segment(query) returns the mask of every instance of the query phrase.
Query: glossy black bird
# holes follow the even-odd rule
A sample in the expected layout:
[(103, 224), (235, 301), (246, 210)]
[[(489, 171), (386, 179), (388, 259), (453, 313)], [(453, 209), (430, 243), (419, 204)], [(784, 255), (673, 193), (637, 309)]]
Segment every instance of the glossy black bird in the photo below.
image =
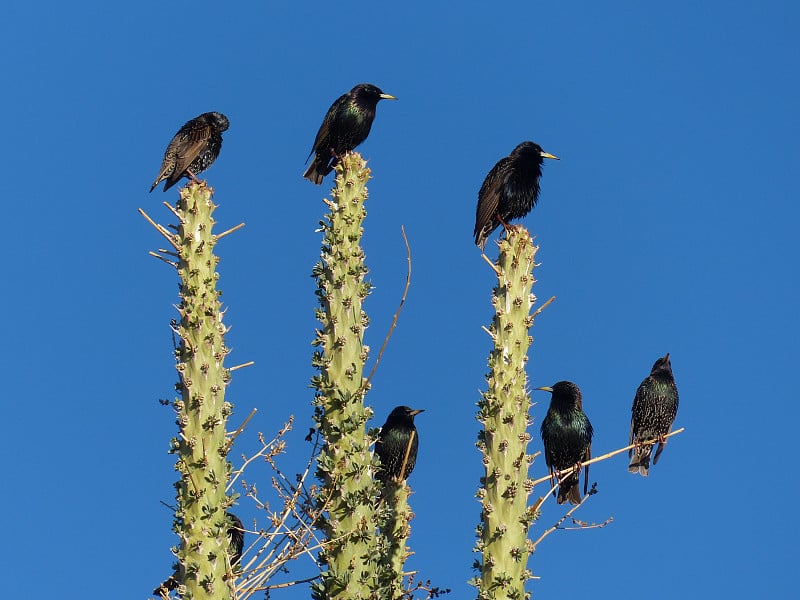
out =
[[(380, 459), (380, 466), (377, 472), (377, 476), (385, 485), (389, 480), (407, 479), (415, 466), (418, 448), (418, 439), (417, 430), (414, 423), (414, 416), (424, 411), (420, 409), (416, 410), (406, 406), (398, 406), (392, 410), (383, 426), (382, 426), (375, 443), (375, 452)], [(401, 476), (401, 470), (405, 460), (405, 467), (404, 471)]]
[(197, 174), (209, 168), (219, 155), (222, 144), (222, 133), (229, 128), (229, 119), (220, 112), (208, 112), (200, 115), (184, 124), (173, 138), (166, 149), (160, 172), (151, 187), (150, 192), (162, 181), (166, 179), (164, 192), (173, 186), (184, 176), (194, 179)]
[(483, 250), (489, 235), (501, 224), (507, 225), (510, 220), (523, 217), (529, 213), (537, 202), (539, 193), (539, 179), (542, 173), (543, 158), (557, 159), (559, 158), (544, 151), (537, 143), (526, 141), (521, 143), (506, 157), (501, 159), (491, 170), (486, 177), (479, 192), (474, 233), (476, 244)]
[(394, 96), (385, 93), (375, 85), (363, 83), (357, 85), (348, 92), (337, 99), (329, 109), (319, 129), (309, 156), (315, 154), (313, 161), (305, 172), (303, 177), (319, 185), (325, 176), (332, 171), (336, 163), (343, 155), (352, 150), (364, 141), (369, 134), (376, 112), (377, 103), (382, 99), (397, 100)]
[(231, 566), (234, 567), (240, 560), (242, 556), (244, 544), (244, 527), (242, 522), (233, 512), (225, 512), (230, 522), (227, 532), (229, 539), (230, 561)]
[[(552, 486), (554, 474), (558, 478), (558, 472), (567, 469), (591, 458), (591, 444), (593, 433), (593, 428), (582, 407), (582, 395), (577, 385), (568, 381), (560, 381), (549, 387), (536, 388), (552, 394), (549, 409), (541, 425), (541, 434), (544, 445), (545, 460), (550, 472)], [(579, 478), (580, 470), (560, 480), (557, 499), (558, 505), (568, 501), (573, 505), (580, 503)], [(587, 492), (589, 467), (585, 466), (584, 496)]]
[[(235, 566), (241, 558), (243, 552), (244, 542), (244, 526), (240, 519), (234, 514), (230, 512), (225, 512), (230, 522), (227, 533), (229, 539), (230, 561), (231, 568)], [(169, 596), (169, 593), (177, 588), (178, 584), (176, 575), (172, 575), (157, 588), (153, 590), (153, 594), (159, 597)]]
[[(650, 440), (658, 440), (658, 447), (652, 464), (656, 464), (666, 442), (665, 436), (669, 433), (677, 413), (679, 401), (677, 388), (673, 376), (669, 352), (665, 356), (656, 360), (648, 377), (643, 380), (638, 388), (633, 403), (629, 444), (638, 444)], [(651, 455), (654, 444), (637, 447), (628, 452), (632, 458), (628, 468), (630, 472), (648, 476)]]

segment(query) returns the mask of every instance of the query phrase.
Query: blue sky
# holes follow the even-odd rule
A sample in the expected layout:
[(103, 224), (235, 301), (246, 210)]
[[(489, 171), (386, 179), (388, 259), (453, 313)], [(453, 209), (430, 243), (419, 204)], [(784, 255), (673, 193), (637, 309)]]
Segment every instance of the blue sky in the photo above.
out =
[[(205, 176), (217, 192), (219, 232), (244, 220), (248, 226), (218, 245), (232, 365), (254, 359), (256, 366), (237, 372), (226, 397), (236, 405), (233, 424), (260, 409), (231, 457), (253, 448), (257, 430), (270, 435), (293, 413), (297, 423), (282, 463), (289, 474), (301, 468), (309, 449), (302, 438), (311, 422), (310, 362), (315, 302), (310, 271), (320, 252), (317, 226), (330, 185), (315, 187), (300, 177), (318, 126), (331, 101), (360, 81), (373, 82), (401, 100), (381, 103), (371, 136), (361, 149), (373, 170), (364, 241), (375, 292), (368, 300), (368, 343), (377, 351), (402, 293), (406, 267), (400, 225), (404, 224), (413, 249), (414, 275), (406, 307), (368, 396), (379, 425), (396, 404), (427, 409), (419, 418), (420, 456), (411, 480), (414, 511), (411, 569), (469, 599), (480, 462), (474, 406), (485, 383), (492, 274), (472, 241), (476, 196), (486, 172), (521, 140), (532, 139), (563, 160), (546, 164), (539, 205), (525, 221), (540, 246), (535, 294), (558, 299), (535, 321), (529, 371), (533, 388), (569, 378), (581, 386), (599, 454), (626, 444), (632, 395), (656, 358), (670, 351), (682, 402), (675, 425), (687, 428), (668, 445), (648, 480), (628, 474), (622, 456), (591, 468), (600, 492), (576, 516), (587, 521), (615, 520), (605, 529), (556, 533), (532, 557), (534, 598), (563, 597), (563, 587), (598, 598), (747, 597), (788, 596), (793, 590), (799, 522), (793, 517), (796, 392), (788, 383), (796, 376), (798, 352), (797, 207), (800, 10), (791, 2), (552, 3), (510, 2), (497, 9), (478, 2), (384, 5), (345, 2), (225, 5), (198, 1), (130, 4), (12, 3), (0, 23), (6, 126), (2, 149), (5, 246), (2, 365), (6, 491), (1, 501), (6, 520), (5, 591), (35, 599), (113, 593), (119, 598), (142, 599), (170, 570), (171, 516), (159, 501), (172, 502), (173, 458), (166, 454), (175, 419), (157, 400), (171, 397), (175, 378), (169, 324), (178, 295), (175, 272), (147, 255), (161, 240), (135, 211), (140, 206), (164, 224), (177, 191), (147, 193), (169, 139), (188, 118), (216, 109), (231, 118), (221, 156)], [(549, 397), (535, 391), (532, 453), (541, 448), (538, 431)], [(533, 536), (563, 513), (548, 501)], [(248, 477), (267, 491), (270, 472), (255, 469)], [(237, 511), (248, 523), (258, 512), (245, 498)], [(304, 587), (274, 597), (308, 598)], [(291, 575), (308, 576), (308, 564), (299, 564)]]

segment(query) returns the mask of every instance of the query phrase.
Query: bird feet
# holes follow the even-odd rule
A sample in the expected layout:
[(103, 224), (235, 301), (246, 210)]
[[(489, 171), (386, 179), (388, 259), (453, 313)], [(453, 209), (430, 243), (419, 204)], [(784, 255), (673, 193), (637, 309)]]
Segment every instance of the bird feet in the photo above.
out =
[(507, 223), (506, 222), (501, 216), (498, 212), (495, 216), (495, 217), (506, 232), (507, 232), (513, 227)]

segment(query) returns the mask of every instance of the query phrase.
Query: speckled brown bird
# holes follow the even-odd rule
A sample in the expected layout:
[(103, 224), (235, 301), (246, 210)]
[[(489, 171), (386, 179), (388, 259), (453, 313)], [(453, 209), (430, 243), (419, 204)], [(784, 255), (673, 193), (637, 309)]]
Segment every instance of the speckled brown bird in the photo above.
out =
[(150, 188), (150, 193), (162, 180), (166, 180), (164, 187), (164, 192), (174, 185), (184, 176), (194, 179), (197, 174), (209, 168), (219, 155), (222, 144), (222, 133), (229, 128), (229, 119), (220, 112), (208, 112), (200, 115), (184, 124), (170, 142), (165, 152), (160, 172)]
[[(677, 386), (674, 381), (669, 352), (663, 357), (657, 359), (652, 368), (650, 375), (643, 380), (637, 390), (633, 403), (629, 443), (638, 446), (629, 451), (630, 462), (629, 471), (646, 477), (649, 473), (650, 459), (654, 445), (658, 445), (652, 464), (657, 462), (666, 442), (665, 436), (669, 433), (677, 413), (679, 401)], [(658, 440), (658, 444), (638, 445), (648, 440)]]

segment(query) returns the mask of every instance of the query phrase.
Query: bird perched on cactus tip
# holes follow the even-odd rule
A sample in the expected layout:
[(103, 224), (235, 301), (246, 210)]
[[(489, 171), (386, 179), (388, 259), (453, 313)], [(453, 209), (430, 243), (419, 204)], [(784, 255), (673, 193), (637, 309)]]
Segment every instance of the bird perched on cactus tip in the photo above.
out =
[(318, 185), (322, 183), (325, 176), (332, 171), (335, 165), (343, 155), (352, 150), (364, 141), (369, 134), (375, 117), (377, 104), (381, 99), (396, 100), (397, 98), (384, 92), (376, 86), (368, 83), (361, 83), (352, 88), (349, 92), (339, 97), (330, 107), (322, 122), (309, 155), (315, 155), (311, 164), (302, 176)]
[(503, 158), (490, 170), (479, 191), (474, 232), (475, 242), (483, 251), (489, 235), (501, 224), (505, 227), (511, 219), (521, 218), (527, 215), (537, 203), (539, 192), (539, 179), (542, 173), (543, 158), (559, 160), (556, 156), (544, 151), (537, 143), (526, 141), (519, 144), (507, 157)]
[(671, 428), (677, 413), (679, 401), (677, 388), (674, 380), (669, 353), (656, 360), (649, 376), (642, 381), (636, 392), (632, 407), (632, 416), (629, 443), (637, 446), (629, 451), (630, 462), (629, 471), (646, 477), (649, 473), (650, 459), (654, 444), (643, 444), (644, 442), (657, 440), (657, 448), (652, 464), (657, 462), (666, 442), (666, 436)]
[(424, 411), (420, 409), (412, 409), (407, 406), (398, 406), (392, 410), (383, 426), (382, 426), (375, 443), (375, 452), (381, 461), (376, 475), (385, 485), (390, 481), (406, 480), (413, 470), (416, 462), (418, 447), (418, 439), (417, 430), (414, 423), (414, 417)]
[(162, 180), (166, 180), (164, 191), (176, 184), (184, 175), (196, 181), (196, 175), (209, 168), (219, 155), (222, 144), (222, 133), (229, 128), (229, 120), (224, 114), (217, 112), (206, 112), (184, 124), (175, 135), (167, 147), (162, 163), (161, 169), (150, 189), (150, 193)]
[[(551, 392), (551, 402), (547, 413), (541, 425), (541, 434), (544, 445), (545, 460), (550, 472), (551, 485), (554, 485), (554, 477), (559, 480), (557, 500), (559, 505), (568, 501), (573, 505), (581, 503), (579, 484), (580, 469), (562, 479), (559, 472), (572, 467), (591, 458), (591, 444), (593, 433), (593, 428), (582, 407), (582, 394), (577, 385), (568, 381), (559, 381), (551, 387), (541, 387), (536, 389)], [(585, 466), (584, 495), (587, 494), (589, 466)]]

